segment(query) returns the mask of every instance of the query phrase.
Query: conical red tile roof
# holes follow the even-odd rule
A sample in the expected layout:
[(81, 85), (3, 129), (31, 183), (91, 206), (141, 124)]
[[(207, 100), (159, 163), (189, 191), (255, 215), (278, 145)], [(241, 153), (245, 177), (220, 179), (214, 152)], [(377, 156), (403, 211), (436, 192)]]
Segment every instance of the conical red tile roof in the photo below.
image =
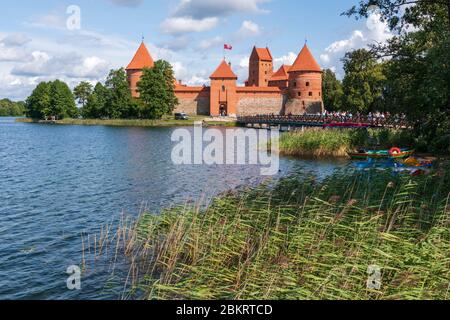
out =
[(221, 64), (219, 66), (210, 77), (211, 79), (222, 78), (235, 79), (239, 78), (237, 76), (232, 70), (229, 64), (224, 60), (223, 60)]
[(305, 43), (305, 45), (301, 51), (293, 65), (288, 72), (305, 71), (321, 72), (322, 70), (320, 66), (315, 59), (309, 49), (307, 45)]
[(126, 69), (129, 70), (139, 70), (145, 68), (152, 68), (154, 65), (154, 61), (144, 43), (142, 42), (136, 53), (134, 57)]

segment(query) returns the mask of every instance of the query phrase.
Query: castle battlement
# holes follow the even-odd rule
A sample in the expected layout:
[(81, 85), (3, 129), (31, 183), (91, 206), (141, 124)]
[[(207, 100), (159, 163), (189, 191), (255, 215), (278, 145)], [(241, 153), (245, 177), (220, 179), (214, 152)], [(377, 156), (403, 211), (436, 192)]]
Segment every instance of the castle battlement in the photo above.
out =
[[(274, 114), (278, 115), (314, 113), (323, 112), (322, 87), (322, 69), (314, 58), (306, 43), (292, 66), (284, 65), (274, 72), (272, 55), (269, 48), (253, 48), (249, 63), (249, 76), (244, 87), (237, 86), (238, 77), (233, 71), (231, 65), (223, 59), (215, 71), (210, 76), (211, 86), (187, 86), (177, 82), (174, 90), (179, 102), (175, 112), (184, 112), (192, 115), (229, 116), (267, 114)], [(154, 67), (154, 60), (143, 42), (136, 53), (131, 62), (126, 69), (129, 85), (133, 97), (139, 97), (137, 86), (144, 68), (150, 68)]]

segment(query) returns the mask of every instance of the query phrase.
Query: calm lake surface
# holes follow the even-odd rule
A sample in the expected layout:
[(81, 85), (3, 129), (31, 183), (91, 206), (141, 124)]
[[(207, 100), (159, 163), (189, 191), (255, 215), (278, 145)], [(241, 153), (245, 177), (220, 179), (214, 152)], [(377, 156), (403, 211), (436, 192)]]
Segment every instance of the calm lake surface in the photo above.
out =
[[(0, 299), (112, 299), (118, 297), (104, 291), (108, 268), (99, 266), (97, 271), (82, 279), (82, 291), (68, 291), (66, 284), (67, 276), (66, 271), (70, 265), (81, 265), (81, 234), (99, 234), (102, 225), (119, 221), (124, 212), (136, 218), (143, 204), (155, 213), (172, 204), (183, 203), (190, 199), (197, 200), (203, 196), (210, 196), (239, 186), (255, 184), (262, 180), (259, 166), (177, 166), (172, 163), (171, 155), (173, 144), (170, 139), (174, 128), (126, 128), (40, 125), (15, 123), (14, 118), (0, 118)], [(323, 175), (329, 174), (337, 167), (347, 163), (305, 161), (281, 158), (280, 176), (286, 174), (298, 167), (319, 172)]]

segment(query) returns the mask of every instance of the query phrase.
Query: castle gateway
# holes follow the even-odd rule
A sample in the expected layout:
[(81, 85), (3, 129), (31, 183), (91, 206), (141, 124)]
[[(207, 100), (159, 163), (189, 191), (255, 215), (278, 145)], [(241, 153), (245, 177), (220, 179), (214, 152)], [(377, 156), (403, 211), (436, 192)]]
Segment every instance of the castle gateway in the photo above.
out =
[[(237, 86), (238, 77), (233, 71), (231, 65), (224, 60), (210, 76), (211, 82), (210, 86), (188, 86), (176, 81), (175, 88), (175, 93), (178, 98), (179, 102), (175, 112), (184, 112), (191, 115), (232, 116), (267, 114), (284, 115), (316, 114), (324, 111), (322, 96), (322, 70), (311, 53), (307, 45), (305, 45), (292, 66), (288, 65), (283, 65), (274, 73), (272, 56), (268, 48), (253, 48), (249, 64), (249, 76), (244, 86)], [(126, 69), (129, 84), (133, 97), (139, 97), (137, 86), (144, 68), (150, 68), (154, 67), (154, 62), (144, 43), (142, 43), (131, 62)]]

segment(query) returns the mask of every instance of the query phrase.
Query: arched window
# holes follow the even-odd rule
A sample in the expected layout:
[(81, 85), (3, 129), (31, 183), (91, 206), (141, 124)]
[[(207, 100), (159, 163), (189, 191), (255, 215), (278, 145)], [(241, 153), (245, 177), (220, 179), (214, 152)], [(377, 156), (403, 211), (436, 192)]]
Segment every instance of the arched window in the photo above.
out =
[(310, 86), (310, 82), (306, 82), (306, 86), (309, 87)]
[(313, 96), (313, 92), (309, 92), (309, 96), (312, 97)]
[(225, 86), (223, 84), (222, 86), (222, 92), (225, 92), (226, 90)]

